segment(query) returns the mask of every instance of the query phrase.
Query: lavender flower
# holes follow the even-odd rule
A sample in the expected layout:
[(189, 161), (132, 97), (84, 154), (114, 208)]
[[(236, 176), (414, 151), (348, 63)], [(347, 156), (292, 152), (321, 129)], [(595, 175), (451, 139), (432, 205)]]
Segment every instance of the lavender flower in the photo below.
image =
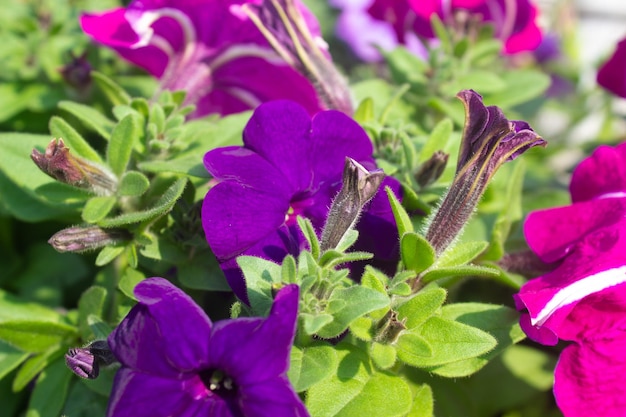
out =
[(528, 217), (524, 226), (524, 232), (529, 246), (543, 262), (553, 264), (553, 270), (526, 283), (515, 296), (517, 308), (523, 312), (519, 323), (530, 338), (545, 345), (555, 345), (560, 339), (572, 342), (562, 352), (555, 371), (554, 393), (558, 406), (566, 417), (578, 417), (597, 415), (613, 417), (622, 416), (626, 407), (622, 381), (626, 366), (623, 352), (626, 344), (626, 196), (626, 143), (615, 147), (601, 146), (575, 169), (570, 186), (573, 205), (533, 212)]
[[(311, 115), (321, 108), (314, 88), (308, 80), (282, 60), (272, 49), (259, 30), (238, 8), (246, 0), (161, 0), (134, 0), (126, 9), (120, 8), (98, 14), (86, 14), (81, 17), (81, 24), (84, 31), (95, 40), (117, 51), (122, 57), (143, 68), (152, 75), (160, 79), (162, 88), (172, 90), (183, 90), (187, 92), (186, 102), (197, 106), (195, 117), (213, 113), (225, 115), (253, 108), (266, 101), (282, 98), (297, 100)], [(320, 34), (312, 29), (316, 36)]]
[(107, 413), (107, 417), (156, 417), (175, 416), (180, 417), (203, 416), (230, 417), (250, 416), (267, 417), (283, 416), (288, 417), (308, 416), (308, 412), (285, 375), (289, 365), (289, 354), (295, 336), (298, 306), (298, 286), (290, 285), (278, 291), (268, 318), (243, 318), (220, 321), (214, 324), (189, 296), (162, 278), (149, 278), (136, 285), (135, 294), (139, 302), (107, 339), (111, 349), (123, 366), (116, 374)]
[[(318, 233), (324, 225), (332, 199), (341, 187), (342, 174), (346, 157), (350, 157), (369, 170), (375, 169), (372, 144), (364, 130), (354, 121), (339, 111), (331, 110), (318, 113), (312, 119), (300, 105), (286, 100), (262, 104), (254, 113), (244, 130), (243, 137), (244, 146), (214, 149), (205, 155), (204, 162), (207, 170), (220, 182), (205, 195), (202, 211), (202, 220), (207, 240), (221, 265), (232, 289), (239, 298), (246, 300), (245, 283), (235, 260), (241, 254), (257, 256), (279, 262), (288, 254), (298, 254), (306, 242), (299, 230), (296, 220), (297, 216), (309, 217)], [(394, 263), (398, 258), (398, 237), (391, 209), (384, 193), (377, 193), (363, 213), (357, 226), (360, 233), (355, 249), (373, 252), (379, 261)], [(387, 177), (381, 187), (390, 186), (399, 194), (399, 182)]]

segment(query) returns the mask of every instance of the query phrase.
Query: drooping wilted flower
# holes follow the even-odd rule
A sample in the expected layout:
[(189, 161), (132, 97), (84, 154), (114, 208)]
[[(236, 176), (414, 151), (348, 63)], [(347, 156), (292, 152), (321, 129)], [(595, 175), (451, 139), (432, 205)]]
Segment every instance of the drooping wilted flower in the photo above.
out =
[(163, 278), (149, 278), (138, 284), (134, 292), (139, 302), (108, 337), (109, 347), (122, 365), (116, 374), (107, 413), (108, 417), (212, 416), (227, 417), (253, 416), (264, 417), (306, 417), (308, 413), (286, 376), (289, 365), (289, 356), (296, 329), (299, 295), (297, 285), (289, 285), (278, 291), (268, 318), (244, 318), (225, 320), (213, 323), (189, 296)]
[(472, 90), (463, 90), (456, 96), (464, 103), (466, 117), (455, 177), (445, 197), (430, 224), (425, 236), (438, 254), (442, 253), (455, 239), (471, 216), (490, 180), (501, 165), (516, 158), (531, 147), (538, 146), (545, 146), (546, 142), (535, 133), (525, 121), (509, 121), (497, 106), (485, 106), (480, 95)]
[(621, 416), (626, 406), (621, 383), (626, 366), (623, 350), (626, 345), (626, 245), (626, 144), (615, 147), (601, 146), (575, 169), (570, 186), (573, 205), (533, 212), (528, 217), (524, 226), (524, 233), (529, 246), (543, 262), (556, 264), (552, 271), (526, 283), (515, 296), (517, 308), (521, 311), (520, 325), (530, 338), (545, 345), (555, 345), (560, 339), (571, 342), (561, 353), (555, 372), (554, 394), (558, 405), (566, 417), (581, 417), (590, 415)]
[[(238, 12), (238, 7), (246, 0), (184, 0), (180, 1), (134, 0), (126, 9), (120, 8), (99, 14), (86, 14), (81, 17), (81, 24), (84, 31), (96, 41), (117, 51), (122, 57), (143, 68), (152, 75), (159, 78), (163, 89), (186, 91), (186, 104), (196, 104), (195, 117), (217, 112), (224, 115), (251, 109), (266, 101), (283, 98), (298, 101), (312, 115), (321, 108), (316, 92), (310, 82), (275, 53), (261, 33), (247, 16)], [(318, 37), (319, 32), (312, 28)]]
[[(243, 147), (228, 147), (215, 149), (205, 155), (204, 162), (207, 170), (220, 182), (205, 195), (202, 211), (202, 220), (207, 241), (221, 265), (232, 289), (239, 298), (246, 300), (245, 283), (236, 262), (236, 257), (243, 254), (257, 256), (279, 262), (288, 254), (297, 255), (307, 242), (297, 226), (297, 216), (309, 218), (318, 233), (324, 226), (332, 199), (340, 189), (345, 160), (348, 156), (370, 170), (375, 168), (372, 143), (363, 129), (354, 121), (341, 112), (332, 110), (319, 112), (312, 119), (300, 105), (288, 101), (274, 101), (258, 107), (243, 131)], [(377, 193), (361, 216), (357, 228), (360, 234), (355, 249), (373, 252), (378, 260), (398, 260), (398, 237), (390, 206), (384, 193)], [(389, 185), (399, 194), (399, 182), (389, 177), (383, 181), (382, 187)]]
[(58, 181), (71, 185), (75, 187), (84, 189), (98, 195), (110, 195), (114, 194), (117, 188), (117, 180), (114, 175), (107, 169), (83, 158), (74, 155), (70, 153), (70, 149), (66, 146), (62, 139), (53, 139), (47, 147), (44, 154), (35, 149), (31, 152), (31, 158), (41, 171)]
[(312, 83), (316, 89), (325, 109), (334, 109), (339, 110), (349, 115), (353, 114), (352, 102), (347, 82), (334, 65), (328, 52), (326, 43), (319, 35), (318, 23), (314, 16), (305, 7), (295, 0), (262, 0), (258, 7), (251, 2), (245, 4), (242, 9), (254, 22), (280, 57), (295, 69), (306, 76)]

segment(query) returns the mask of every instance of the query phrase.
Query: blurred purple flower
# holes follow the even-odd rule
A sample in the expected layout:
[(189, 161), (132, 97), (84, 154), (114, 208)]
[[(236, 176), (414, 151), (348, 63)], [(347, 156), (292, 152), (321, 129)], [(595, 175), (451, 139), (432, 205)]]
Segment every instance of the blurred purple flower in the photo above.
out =
[[(239, 8), (244, 3), (258, 3), (262, 0), (134, 0), (126, 9), (120, 8), (97, 14), (85, 14), (81, 16), (81, 24), (84, 31), (96, 41), (113, 49), (129, 61), (143, 68), (152, 75), (159, 78), (163, 89), (187, 91), (186, 104), (196, 104), (195, 117), (213, 113), (225, 115), (251, 109), (266, 101), (282, 98), (296, 100), (311, 114), (321, 109), (321, 105), (312, 84), (277, 55), (253, 23)], [(315, 27), (310, 30), (319, 37), (319, 29)]]
[(597, 75), (597, 81), (600, 86), (612, 93), (620, 97), (626, 98), (626, 39), (622, 39), (617, 45), (613, 54), (600, 68)]
[(555, 373), (554, 393), (558, 405), (566, 417), (597, 415), (613, 417), (622, 416), (626, 406), (626, 398), (623, 394), (623, 375), (626, 370), (626, 359), (623, 354), (626, 340), (626, 143), (615, 147), (601, 146), (575, 169), (570, 186), (573, 205), (530, 213), (523, 230), (530, 247), (544, 263), (557, 263), (556, 269), (526, 283), (515, 297), (517, 308), (523, 312), (519, 323), (530, 338), (545, 345), (555, 345), (560, 339), (573, 342), (562, 351)]
[(337, 22), (336, 27), (337, 36), (348, 44), (360, 59), (367, 62), (377, 62), (382, 58), (378, 48), (384, 51), (389, 51), (400, 45), (404, 45), (414, 54), (425, 59), (427, 55), (427, 49), (417, 35), (416, 16), (406, 0), (330, 0), (333, 6), (342, 10)]
[[(236, 262), (236, 257), (243, 254), (257, 256), (279, 262), (288, 254), (297, 255), (305, 246), (305, 240), (299, 230), (296, 219), (298, 215), (309, 218), (318, 234), (324, 225), (332, 199), (339, 190), (346, 157), (351, 157), (369, 170), (375, 169), (372, 143), (365, 132), (358, 124), (341, 112), (332, 110), (317, 113), (312, 119), (299, 104), (288, 101), (275, 101), (258, 106), (243, 132), (243, 147), (228, 147), (212, 150), (205, 155), (204, 162), (207, 170), (220, 182), (209, 190), (204, 200), (202, 211), (202, 220), (207, 241), (217, 258), (233, 291), (241, 300), (247, 300), (245, 282)], [(368, 204), (356, 226), (360, 234), (355, 249), (373, 252), (378, 262), (397, 264), (398, 255), (398, 236), (391, 209), (385, 194), (379, 192)], [(383, 182), (381, 190), (387, 185), (400, 195), (400, 184), (389, 176)]]
[(199, 306), (185, 293), (162, 278), (149, 278), (136, 285), (135, 294), (139, 302), (130, 312), (108, 338), (110, 348), (122, 365), (116, 374), (107, 413), (107, 417), (162, 417), (171, 416), (184, 417), (201, 416), (234, 417), (247, 416), (270, 417), (280, 416), (303, 417), (309, 414), (286, 377), (290, 351), (295, 335), (299, 297), (297, 285), (289, 285), (278, 291), (268, 318), (244, 318), (225, 320), (213, 324)]
[(430, 22), (431, 15), (437, 14), (444, 23), (453, 26), (457, 26), (461, 29), (465, 28), (473, 20), (478, 23), (484, 22), (493, 24), (495, 29), (495, 36), (504, 42), (503, 53), (508, 54), (514, 54), (520, 52), (533, 50), (539, 46), (543, 35), (537, 23), (538, 8), (529, 0), (407, 0), (417, 16), (416, 28), (419, 35), (428, 38), (433, 38), (434, 34)]

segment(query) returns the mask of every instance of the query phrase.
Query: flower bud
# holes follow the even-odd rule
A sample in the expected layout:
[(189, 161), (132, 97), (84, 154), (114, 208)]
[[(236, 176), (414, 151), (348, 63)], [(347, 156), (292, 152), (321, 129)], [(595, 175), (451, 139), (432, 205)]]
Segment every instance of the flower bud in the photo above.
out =
[(385, 176), (384, 172), (379, 169), (370, 172), (360, 164), (351, 158), (346, 158), (343, 175), (343, 184), (341, 189), (333, 201), (322, 234), (320, 246), (322, 251), (334, 248), (338, 245), (345, 233), (355, 225), (360, 213), (364, 206), (376, 193)]
[(70, 149), (66, 147), (62, 139), (53, 139), (46, 148), (45, 153), (42, 153), (34, 148), (31, 154), (31, 158), (40, 169), (45, 173), (58, 181), (80, 188), (85, 189), (97, 195), (110, 195), (114, 194), (117, 187), (117, 180), (114, 175), (104, 168), (92, 162), (80, 157), (70, 154)]
[(79, 377), (87, 379), (93, 379), (98, 378), (100, 366), (108, 366), (118, 361), (110, 350), (106, 340), (96, 340), (84, 348), (71, 348), (65, 356), (67, 366)]
[(61, 75), (67, 84), (75, 88), (76, 90), (83, 91), (87, 90), (91, 84), (91, 72), (92, 68), (90, 63), (86, 58), (86, 52), (77, 57), (71, 54), (71, 61), (62, 68), (60, 70)]
[(509, 121), (497, 106), (484, 106), (481, 95), (471, 90), (465, 90), (456, 95), (464, 104), (466, 115), (465, 123), (455, 178), (433, 218), (426, 232), (426, 238), (439, 256), (454, 241), (470, 218), (490, 180), (500, 166), (514, 159), (530, 148), (536, 146), (545, 146), (546, 142), (534, 132), (525, 121)]
[(425, 162), (424, 162), (414, 176), (417, 183), (423, 188), (435, 182), (443, 173), (448, 162), (449, 154), (447, 154), (442, 151), (437, 151)]
[(131, 239), (129, 232), (124, 229), (103, 229), (97, 226), (76, 226), (59, 231), (50, 238), (48, 242), (54, 249), (60, 252), (82, 252), (95, 249), (114, 244)]

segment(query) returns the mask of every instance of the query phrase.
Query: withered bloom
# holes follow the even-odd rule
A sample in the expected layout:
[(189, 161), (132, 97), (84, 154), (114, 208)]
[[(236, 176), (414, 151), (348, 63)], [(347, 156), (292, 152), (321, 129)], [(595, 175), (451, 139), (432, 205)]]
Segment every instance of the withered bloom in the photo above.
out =
[(46, 148), (45, 153), (42, 153), (34, 148), (31, 154), (31, 158), (40, 170), (58, 181), (80, 188), (85, 189), (97, 195), (110, 195), (114, 194), (117, 187), (117, 180), (114, 175), (105, 168), (83, 158), (71, 154), (69, 148), (65, 146), (64, 140), (60, 139), (53, 139)]
[(354, 114), (350, 93), (346, 81), (333, 64), (325, 42), (317, 33), (319, 25), (314, 16), (301, 4), (293, 0), (263, 0), (259, 6), (248, 2), (240, 8), (258, 28), (278, 55), (289, 65), (308, 78), (315, 88), (325, 109), (335, 109), (350, 115)]
[(54, 249), (60, 252), (83, 252), (100, 248), (127, 240), (131, 238), (129, 232), (123, 229), (104, 229), (97, 226), (76, 226), (61, 230), (52, 236), (48, 242)]
[(437, 254), (441, 254), (455, 239), (471, 216), (491, 178), (501, 165), (516, 158), (530, 148), (536, 146), (545, 146), (546, 142), (534, 132), (525, 121), (509, 121), (497, 106), (485, 106), (480, 95), (472, 90), (463, 90), (457, 96), (465, 106), (466, 118), (455, 178), (442, 203), (432, 220), (426, 234), (426, 238), (433, 246)]

